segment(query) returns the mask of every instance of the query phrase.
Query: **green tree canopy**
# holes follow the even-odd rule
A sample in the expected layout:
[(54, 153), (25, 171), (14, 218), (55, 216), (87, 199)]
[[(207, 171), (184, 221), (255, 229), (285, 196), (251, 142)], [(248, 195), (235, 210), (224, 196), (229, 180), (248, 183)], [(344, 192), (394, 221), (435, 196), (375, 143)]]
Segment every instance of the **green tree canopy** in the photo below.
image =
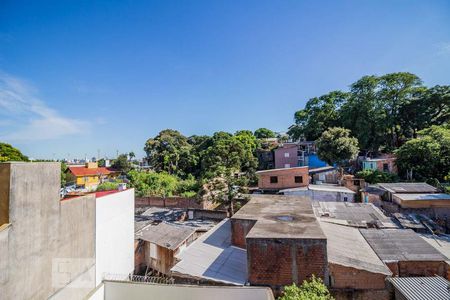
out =
[(113, 161), (111, 167), (114, 169), (124, 173), (128, 172), (131, 168), (131, 166), (128, 160), (128, 155), (126, 154), (121, 154)]
[(0, 142), (0, 162), (13, 161), (28, 161), (28, 157), (24, 155), (16, 148), (15, 148), (9, 144)]
[(305, 280), (300, 287), (293, 283), (292, 285), (284, 287), (284, 291), (282, 296), (277, 299), (282, 300), (330, 300), (334, 299), (321, 279), (317, 278), (313, 275), (310, 280)]
[(324, 95), (310, 99), (306, 104), (305, 108), (296, 112), (294, 118), (295, 122), (295, 126), (291, 127), (288, 133), (290, 135), (295, 139), (303, 137), (307, 140), (316, 140), (327, 128), (337, 126), (339, 125), (339, 112), (341, 105), (347, 101), (349, 94), (341, 91), (334, 91)]
[(188, 139), (178, 131), (170, 129), (162, 130), (155, 138), (148, 139), (144, 149), (151, 165), (155, 171), (164, 171), (170, 174), (174, 174), (182, 176), (186, 175), (186, 170), (189, 170), (192, 166), (196, 164), (195, 157), (191, 155), (192, 145), (188, 143)]
[(408, 141), (396, 151), (397, 158), (396, 163), (401, 175), (405, 176), (408, 171), (412, 171), (413, 178), (419, 180), (425, 180), (434, 178), (440, 180), (444, 180), (445, 176), (449, 174), (450, 170), (450, 125), (444, 125), (442, 126), (433, 126), (418, 132), (418, 138), (413, 139)]
[(274, 138), (276, 137), (276, 135), (272, 130), (265, 128), (260, 128), (256, 130), (255, 129), (254, 135), (257, 139), (261, 139)]
[(339, 127), (333, 127), (326, 130), (316, 142), (317, 148), (317, 153), (320, 159), (326, 162), (330, 165), (335, 165), (341, 166), (347, 161), (351, 159), (355, 158), (359, 151), (358, 146), (358, 142), (356, 138), (350, 136), (350, 131), (347, 129)]

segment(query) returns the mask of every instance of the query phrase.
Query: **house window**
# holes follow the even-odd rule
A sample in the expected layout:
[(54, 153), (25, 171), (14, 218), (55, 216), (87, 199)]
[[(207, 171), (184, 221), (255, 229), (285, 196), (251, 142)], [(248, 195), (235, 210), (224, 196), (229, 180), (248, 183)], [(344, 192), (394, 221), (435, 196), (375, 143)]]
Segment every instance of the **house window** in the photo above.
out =
[(388, 163), (383, 163), (383, 171), (385, 172), (389, 172), (389, 167)]
[(284, 157), (287, 158), (289, 158), (290, 154), (288, 153), (284, 153)]
[(89, 177), (88, 179), (88, 177), (84, 177), (84, 182), (88, 182)]
[(286, 164), (285, 163), (284, 168), (290, 168), (290, 164)]
[(295, 176), (294, 180), (295, 178), (295, 183), (302, 183), (303, 181), (303, 180), (302, 176)]
[(348, 197), (346, 196), (344, 196), (344, 202), (348, 202)]
[(270, 179), (270, 183), (274, 184), (277, 183), (278, 183), (278, 177), (276, 176), (271, 176)]

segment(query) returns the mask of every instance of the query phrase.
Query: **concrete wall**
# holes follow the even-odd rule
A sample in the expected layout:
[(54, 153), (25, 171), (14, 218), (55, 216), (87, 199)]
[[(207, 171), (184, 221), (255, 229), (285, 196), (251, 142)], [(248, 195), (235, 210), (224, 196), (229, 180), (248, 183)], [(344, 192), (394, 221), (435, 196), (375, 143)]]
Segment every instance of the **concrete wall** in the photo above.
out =
[(4, 176), (9, 176), (10, 185), (8, 192), (4, 190), (5, 186), (0, 186), (2, 195), (9, 194), (9, 228), (0, 231), (0, 255), (1, 259), (0, 294), (2, 299), (46, 299), (60, 290), (72, 280), (94, 265), (95, 249), (94, 239), (95, 217), (95, 200), (94, 196), (81, 197), (61, 202), (59, 198), (60, 176), (60, 163), (2, 163), (0, 167), (0, 181), (5, 181)]
[[(298, 149), (297, 145), (291, 145), (287, 147), (282, 147), (274, 150), (275, 169), (282, 168), (286, 168), (285, 164), (289, 164), (289, 168), (296, 167), (298, 166), (298, 152), (297, 154)], [(289, 156), (290, 157), (285, 157), (286, 152)]]
[(182, 208), (205, 209), (212, 209), (216, 206), (212, 201), (200, 200), (195, 198), (173, 197), (169, 197), (165, 198), (161, 197), (138, 197), (135, 201), (136, 207), (143, 207), (152, 206), (159, 207), (178, 208)]
[(133, 272), (134, 264), (134, 189), (127, 190), (103, 196), (96, 199), (96, 239), (95, 243), (96, 247), (96, 282), (97, 286), (101, 281), (104, 273), (115, 274), (122, 274), (125, 276)]
[[(257, 173), (258, 177), (258, 188), (263, 189), (270, 189), (274, 190), (292, 188), (300, 187), (304, 187), (308, 186), (309, 182), (309, 178), (308, 167), (301, 167), (297, 168), (283, 169), (278, 169)], [(295, 181), (295, 176), (302, 176), (302, 183), (296, 183)], [(271, 183), (271, 177), (276, 176), (278, 181), (277, 183)]]
[(230, 219), (231, 225), (231, 241), (232, 245), (245, 249), (246, 249), (246, 237), (248, 233), (255, 224), (257, 220), (239, 219), (232, 218)]
[(253, 285), (269, 285), (277, 295), (282, 287), (294, 283), (300, 284), (306, 279), (310, 278), (313, 274), (322, 279), (327, 283), (327, 244), (325, 239), (265, 239), (247, 238), (248, 281)]

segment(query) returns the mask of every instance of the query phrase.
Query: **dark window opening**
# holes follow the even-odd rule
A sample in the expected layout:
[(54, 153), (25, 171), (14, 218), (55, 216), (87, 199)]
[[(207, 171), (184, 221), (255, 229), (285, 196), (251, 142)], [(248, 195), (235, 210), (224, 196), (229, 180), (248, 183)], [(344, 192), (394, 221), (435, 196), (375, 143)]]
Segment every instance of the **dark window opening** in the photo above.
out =
[(278, 177), (276, 176), (271, 176), (270, 179), (270, 183), (278, 183)]
[(384, 163), (383, 166), (383, 171), (385, 172), (389, 172), (389, 165), (386, 163)]
[(295, 176), (295, 183), (302, 183), (303, 181), (303, 180), (302, 176)]

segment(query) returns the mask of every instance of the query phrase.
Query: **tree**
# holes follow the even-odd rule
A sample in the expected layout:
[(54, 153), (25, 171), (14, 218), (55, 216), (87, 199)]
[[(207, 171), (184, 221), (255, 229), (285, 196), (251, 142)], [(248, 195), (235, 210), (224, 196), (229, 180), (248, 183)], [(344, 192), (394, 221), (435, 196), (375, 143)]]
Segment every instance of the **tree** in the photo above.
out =
[(365, 76), (350, 86), (350, 96), (347, 102), (343, 104), (340, 113), (340, 119), (342, 123), (342, 127), (349, 129), (353, 132), (358, 140), (359, 146), (368, 152), (377, 152), (382, 145), (385, 145), (385, 137), (386, 133), (385, 124), (385, 113), (381, 103), (379, 103), (377, 95), (377, 87), (379, 83), (379, 78), (375, 76)]
[(192, 145), (188, 143), (188, 139), (178, 131), (170, 129), (162, 130), (155, 138), (148, 139), (144, 149), (151, 165), (155, 171), (164, 171), (170, 174), (175, 174), (181, 176), (185, 176), (188, 170), (196, 163), (195, 156), (191, 156)]
[(347, 101), (349, 94), (341, 91), (333, 91), (328, 94), (310, 99), (306, 104), (305, 108), (296, 112), (294, 118), (295, 122), (295, 126), (291, 127), (288, 133), (293, 139), (298, 139), (302, 137), (308, 140), (316, 140), (327, 128), (341, 125), (340, 124), (339, 117), (339, 112), (341, 105)]
[(106, 165), (106, 160), (103, 158), (102, 158), (97, 161), (97, 165), (100, 167), (105, 167)]
[(276, 138), (276, 134), (272, 131), (270, 129), (264, 128), (259, 128), (254, 132), (254, 136), (258, 139)]
[(129, 171), (131, 167), (130, 163), (129, 163), (127, 154), (121, 154), (114, 160), (112, 164), (112, 168), (123, 173), (125, 173)]
[(204, 199), (212, 200), (214, 202), (219, 203), (225, 206), (230, 217), (234, 214), (235, 210), (235, 202), (237, 198), (247, 198), (246, 193), (248, 192), (247, 188), (248, 182), (248, 178), (244, 176), (239, 176), (231, 169), (222, 168), (218, 171), (217, 176), (209, 180), (203, 187), (201, 194)]
[(356, 138), (350, 136), (350, 132), (348, 129), (337, 127), (327, 129), (316, 142), (317, 150), (318, 157), (322, 160), (326, 162), (330, 165), (336, 164), (340, 167), (342, 167), (346, 161), (355, 158), (359, 151), (358, 146), (358, 142)]
[(0, 162), (13, 161), (29, 161), (28, 157), (24, 155), (16, 148), (15, 148), (9, 144), (0, 142)]
[(384, 172), (377, 170), (365, 170), (356, 173), (356, 178), (361, 178), (365, 180), (365, 182), (372, 184), (383, 183), (398, 182), (398, 178), (399, 179), (397, 175), (392, 173)]
[(425, 180), (434, 178), (442, 181), (450, 171), (450, 125), (444, 125), (442, 126), (433, 126), (418, 132), (418, 138), (410, 140), (400, 147), (396, 152), (397, 157), (396, 164), (399, 170), (400, 175), (405, 177), (408, 172), (412, 172), (412, 179)]
[(310, 280), (304, 280), (301, 286), (299, 288), (294, 282), (292, 285), (284, 287), (284, 291), (282, 296), (277, 299), (282, 300), (330, 300), (334, 299), (321, 279), (317, 278), (313, 275)]
[(128, 156), (130, 160), (132, 160), (136, 157), (134, 152), (132, 151), (130, 152), (129, 152)]

